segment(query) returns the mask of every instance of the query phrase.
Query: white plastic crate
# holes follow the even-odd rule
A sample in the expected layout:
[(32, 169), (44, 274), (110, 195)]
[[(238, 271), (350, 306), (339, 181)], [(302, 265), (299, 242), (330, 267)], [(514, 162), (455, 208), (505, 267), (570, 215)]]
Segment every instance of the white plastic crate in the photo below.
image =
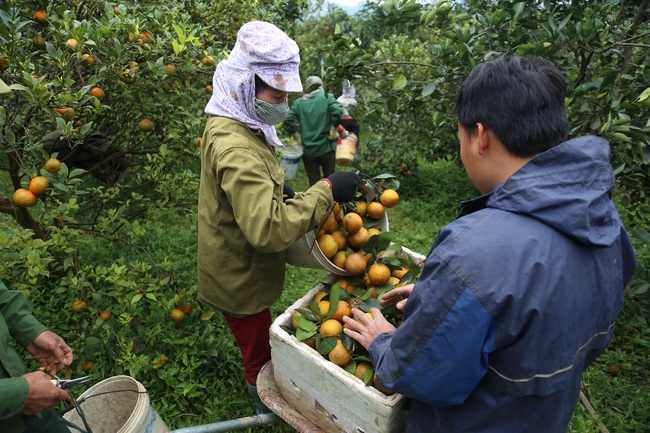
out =
[(362, 381), (326, 359), (315, 350), (286, 332), (281, 326), (291, 327), (291, 318), (296, 309), (308, 308), (310, 300), (320, 291), (328, 291), (330, 285), (338, 281), (334, 275), (327, 280), (316, 286), (302, 298), (298, 300), (273, 322), (270, 331), (270, 338), (274, 377), (279, 393), (288, 404), (299, 412), (308, 420), (325, 432), (372, 433), (395, 433), (404, 431), (406, 411), (402, 409), (405, 399), (402, 395), (394, 394), (387, 396), (371, 386), (366, 386)]

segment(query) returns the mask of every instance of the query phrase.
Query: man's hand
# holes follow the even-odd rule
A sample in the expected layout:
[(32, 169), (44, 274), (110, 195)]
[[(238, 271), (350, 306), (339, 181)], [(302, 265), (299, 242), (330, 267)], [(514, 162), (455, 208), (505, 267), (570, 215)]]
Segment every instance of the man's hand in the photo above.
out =
[(397, 287), (387, 292), (381, 297), (380, 304), (383, 305), (388, 305), (396, 303), (396, 308), (400, 310), (404, 310), (405, 305), (409, 296), (413, 290), (414, 284), (408, 284), (408, 285)]
[(375, 308), (371, 308), (370, 313), (374, 316), (371, 318), (362, 311), (353, 307), (352, 312), (356, 319), (345, 316), (342, 320), (350, 327), (344, 327), (344, 333), (360, 343), (364, 348), (368, 349), (372, 343), (380, 334), (388, 332), (393, 332), (397, 329), (391, 323), (386, 320), (379, 309)]
[(23, 415), (33, 415), (55, 407), (68, 398), (68, 394), (65, 390), (58, 388), (55, 384), (51, 382), (51, 378), (48, 374), (38, 371), (25, 374), (23, 377), (28, 381), (29, 389), (27, 400), (22, 410)]
[(46, 330), (35, 338), (33, 342), (29, 344), (26, 348), (38, 361), (44, 367), (49, 365), (58, 360), (57, 368), (49, 371), (50, 375), (54, 375), (56, 371), (64, 368), (70, 366), (73, 360), (73, 355), (72, 350), (65, 342), (62, 337), (48, 330)]

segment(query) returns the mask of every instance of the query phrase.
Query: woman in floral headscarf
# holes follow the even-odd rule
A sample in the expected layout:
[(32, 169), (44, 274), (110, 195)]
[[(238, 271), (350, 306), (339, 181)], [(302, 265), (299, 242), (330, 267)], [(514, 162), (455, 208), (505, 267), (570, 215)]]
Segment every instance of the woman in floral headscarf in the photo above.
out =
[[(359, 176), (351, 172), (338, 172), (309, 188), (306, 192), (294, 194), (285, 188), (283, 171), (275, 154), (275, 147), (282, 146), (273, 126), (283, 121), (289, 110), (287, 99), (288, 92), (300, 92), (302, 88), (299, 73), (299, 49), (295, 42), (273, 24), (254, 20), (240, 28), (235, 46), (227, 59), (218, 63), (213, 80), (213, 94), (204, 111), (209, 115), (202, 139), (200, 185), (198, 211), (198, 299), (223, 313), (242, 353), (245, 375), (249, 391), (256, 400), (258, 413), (267, 410), (257, 396), (256, 380), (261, 367), (270, 360), (269, 328), (271, 324), (270, 306), (279, 298), (284, 284), (286, 249), (309, 231), (314, 229), (336, 201), (351, 201), (356, 191)], [(283, 191), (292, 197), (283, 202)]]

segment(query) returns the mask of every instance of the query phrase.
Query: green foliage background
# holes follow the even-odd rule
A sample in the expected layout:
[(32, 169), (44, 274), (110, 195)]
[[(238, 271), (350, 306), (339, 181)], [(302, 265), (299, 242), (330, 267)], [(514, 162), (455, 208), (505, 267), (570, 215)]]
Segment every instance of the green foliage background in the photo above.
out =
[[(293, 36), (301, 48), (301, 76), (321, 75), (328, 90), (338, 95), (345, 79), (357, 88), (362, 147), (353, 168), (370, 175), (392, 173), (399, 177), (402, 202), (389, 212), (391, 230), (412, 250), (426, 254), (440, 227), (455, 217), (459, 201), (477, 194), (458, 162), (454, 103), (459, 84), (476, 64), (496, 53), (535, 54), (551, 59), (567, 75), (570, 91), (566, 100), (574, 135), (597, 134), (609, 139), (618, 179), (614, 197), (633, 239), (640, 267), (626, 294), (626, 304), (611, 347), (585, 374), (583, 390), (610, 431), (637, 432), (650, 430), (648, 371), (648, 242), (650, 132), (649, 1), (562, 1), (502, 2), (477, 0), (463, 2), (367, 1), (355, 17), (332, 5), (319, 14), (323, 3), (304, 0), (237, 0), (168, 2), (146, 1), (96, 2), (19, 0), (0, 4), (0, 58), (11, 61), (5, 68), (0, 61), (0, 80), (11, 88), (0, 101), (0, 279), (29, 295), (36, 317), (67, 339), (75, 351), (74, 375), (81, 375), (84, 362), (95, 362), (89, 372), (95, 381), (121, 373), (136, 377), (150, 392), (154, 406), (173, 429), (251, 415), (251, 403), (245, 391), (238, 351), (222, 317), (196, 303), (196, 206), (200, 160), (197, 146), (205, 120), (204, 109), (214, 68), (201, 64), (206, 55), (223, 60), (234, 43), (238, 27), (254, 18), (273, 22)], [(102, 183), (89, 174), (98, 167), (86, 169), (65, 165), (56, 175), (44, 171), (43, 163), (49, 156), (40, 139), (56, 129), (77, 148), (93, 133), (102, 133), (114, 154), (129, 160), (129, 166), (114, 183)], [(273, 309), (275, 317), (325, 277), (324, 271), (288, 267), (286, 291)], [(12, 193), (38, 174), (48, 176), (52, 187), (31, 209), (13, 205)], [(599, 423), (579, 404), (569, 432), (600, 432)], [(184, 321), (175, 324), (169, 317), (172, 308), (193, 306)], [(75, 117), (67, 122), (51, 109), (64, 106), (75, 108)], [(73, 301), (86, 300), (89, 309), (80, 315), (70, 311)], [(119, 79), (120, 73), (137, 68), (135, 83), (127, 84)], [(139, 132), (137, 124), (144, 117), (156, 125), (151, 133)], [(296, 191), (307, 187), (302, 167), (298, 178), (290, 182)], [(31, 19), (38, 8), (50, 14), (44, 25)], [(107, 92), (102, 101), (88, 94), (97, 85)], [(261, 427), (263, 431), (291, 431), (284, 425)], [(75, 51), (65, 47), (69, 37), (80, 41)], [(81, 62), (83, 53), (94, 56), (93, 67)], [(164, 64), (174, 64), (178, 74), (166, 75)], [(38, 49), (33, 40), (42, 35), (46, 46)], [(98, 314), (110, 310), (113, 316), (105, 322)], [(146, 31), (152, 38), (139, 44)]]

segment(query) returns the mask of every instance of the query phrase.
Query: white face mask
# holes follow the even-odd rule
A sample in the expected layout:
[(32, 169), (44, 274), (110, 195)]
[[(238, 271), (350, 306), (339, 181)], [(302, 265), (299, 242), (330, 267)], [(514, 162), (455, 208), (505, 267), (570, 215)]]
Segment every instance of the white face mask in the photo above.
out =
[(275, 125), (281, 123), (287, 118), (290, 108), (287, 101), (277, 104), (272, 104), (262, 100), (255, 98), (255, 109), (256, 113), (261, 120), (270, 125)]

